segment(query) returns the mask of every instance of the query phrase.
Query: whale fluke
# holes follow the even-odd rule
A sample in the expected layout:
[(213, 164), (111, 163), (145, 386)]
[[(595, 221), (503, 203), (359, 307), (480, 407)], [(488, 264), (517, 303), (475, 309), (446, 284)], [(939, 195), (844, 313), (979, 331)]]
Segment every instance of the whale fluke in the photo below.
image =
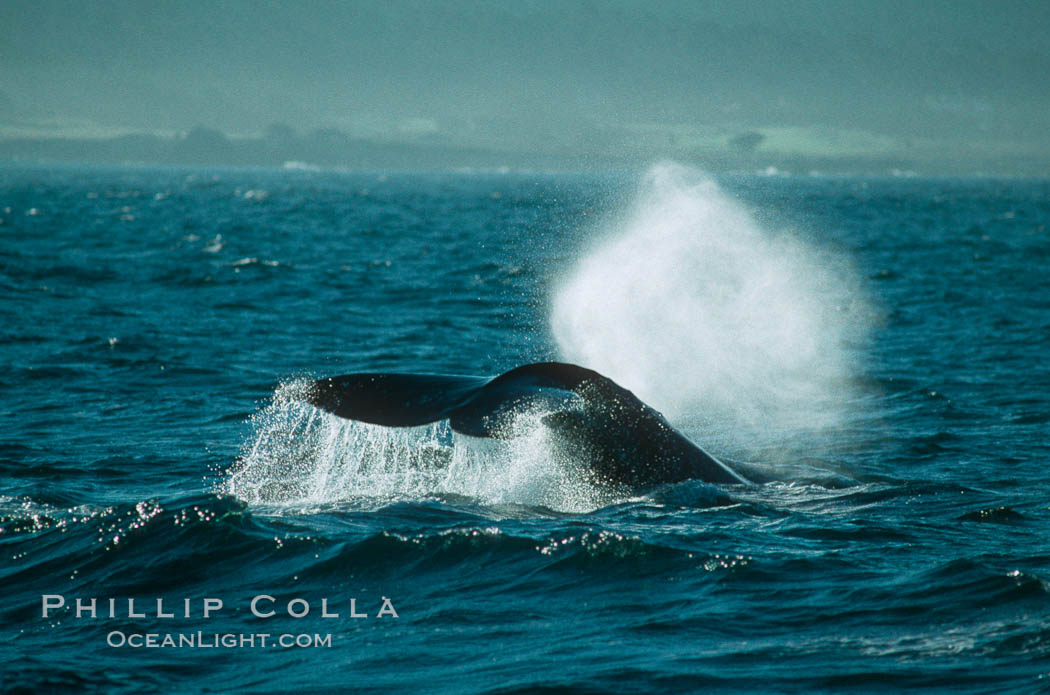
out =
[(597, 372), (571, 364), (552, 362), (523, 365), (493, 378), (469, 376), (422, 374), (362, 373), (325, 378), (314, 382), (305, 397), (310, 404), (343, 418), (389, 427), (410, 427), (447, 419), (454, 431), (474, 437), (507, 437), (509, 420), (526, 408), (537, 408), (546, 414), (542, 420), (575, 455), (588, 461), (593, 476), (603, 481), (637, 488), (692, 479), (721, 483), (744, 483), (748, 481), (696, 445), (672, 427), (663, 416), (622, 387)]
[(486, 378), (479, 377), (418, 374), (380, 374), (352, 374), (324, 379), (315, 382), (309, 392), (308, 401), (315, 406), (343, 418), (381, 425), (396, 427), (417, 426), (449, 418), (454, 409), (464, 404), (490, 381)]

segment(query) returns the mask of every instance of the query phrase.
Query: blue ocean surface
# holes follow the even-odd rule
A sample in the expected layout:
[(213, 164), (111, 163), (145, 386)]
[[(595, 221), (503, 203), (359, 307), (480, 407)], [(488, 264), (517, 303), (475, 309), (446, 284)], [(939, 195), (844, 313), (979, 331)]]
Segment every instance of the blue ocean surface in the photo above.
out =
[[(4, 692), (446, 692), (450, 693), (875, 692), (1009, 693), (1046, 691), (1050, 675), (1050, 182), (1025, 180), (706, 175), (668, 162), (633, 174), (356, 173), (291, 170), (4, 167), (0, 171), (0, 682)], [(397, 430), (339, 420), (302, 402), (302, 384), (324, 376), (365, 371), (490, 375), (543, 359), (581, 363), (631, 389), (693, 440), (755, 481), (751, 486), (687, 482), (624, 494), (579, 478), (551, 448), (541, 425), (524, 414), (520, 437), (497, 441), (465, 437), (440, 424)]]

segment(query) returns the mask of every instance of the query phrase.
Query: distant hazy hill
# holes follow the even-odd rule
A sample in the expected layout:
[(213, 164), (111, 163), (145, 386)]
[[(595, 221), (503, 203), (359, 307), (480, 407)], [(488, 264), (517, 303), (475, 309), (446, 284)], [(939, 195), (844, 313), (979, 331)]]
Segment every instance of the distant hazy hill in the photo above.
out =
[(259, 134), (272, 122), (290, 123), (303, 132), (325, 127), (379, 142), (503, 151), (609, 156), (666, 149), (711, 151), (750, 131), (764, 134), (759, 150), (793, 152), (810, 142), (820, 156), (849, 139), (844, 157), (861, 142), (885, 144), (888, 154), (921, 151), (921, 158), (966, 159), (978, 152), (1003, 157), (1039, 157), (1049, 152), (1050, 2), (849, 2), (815, 1), (740, 3), (543, 2), (487, 3), (459, 1), (270, 3), (241, 0), (221, 2), (5, 2), (0, 3), (0, 133), (87, 132), (93, 128), (178, 133), (200, 123), (232, 134)]

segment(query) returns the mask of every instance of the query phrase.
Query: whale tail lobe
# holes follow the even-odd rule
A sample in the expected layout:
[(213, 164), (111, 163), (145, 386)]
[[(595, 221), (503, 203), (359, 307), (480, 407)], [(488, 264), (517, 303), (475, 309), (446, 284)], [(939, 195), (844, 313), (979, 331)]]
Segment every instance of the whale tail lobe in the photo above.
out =
[(314, 382), (306, 397), (309, 403), (339, 417), (387, 427), (415, 427), (447, 419), (453, 432), (478, 437), (506, 438), (515, 436), (513, 427), (507, 426), (517, 415), (530, 408), (540, 411), (543, 423), (562, 437), (571, 448), (588, 452), (594, 469), (602, 478), (636, 486), (698, 478), (712, 482), (743, 483), (747, 481), (678, 432), (659, 413), (639, 400), (628, 390), (596, 372), (570, 364), (542, 363), (521, 366), (494, 378), (427, 374), (360, 373), (326, 378)]
[(314, 382), (306, 398), (312, 405), (342, 418), (391, 427), (412, 427), (447, 419), (455, 432), (480, 437), (500, 437), (507, 418), (524, 407), (540, 406), (554, 412), (580, 404), (579, 388), (584, 384), (608, 380), (591, 370), (563, 363), (536, 363), (522, 366), (493, 378), (451, 375), (382, 373), (359, 373), (326, 378)]
[(326, 378), (314, 382), (306, 398), (312, 405), (342, 418), (391, 427), (412, 427), (450, 418), (457, 409), (469, 401), (488, 383), (489, 379), (483, 377), (416, 374), (361, 373)]

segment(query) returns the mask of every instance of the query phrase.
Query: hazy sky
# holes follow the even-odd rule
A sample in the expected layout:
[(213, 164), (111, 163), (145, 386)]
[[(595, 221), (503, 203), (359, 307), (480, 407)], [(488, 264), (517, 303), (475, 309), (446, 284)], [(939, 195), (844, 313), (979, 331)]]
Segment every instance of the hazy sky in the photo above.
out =
[(512, 148), (602, 150), (633, 140), (656, 148), (664, 141), (698, 145), (756, 129), (781, 148), (982, 147), (1023, 154), (1050, 153), (1050, 1), (824, 0), (673, 2), (583, 1), (309, 2), (93, 0), (89, 2), (0, 0), (0, 131), (7, 134), (51, 128), (51, 132), (181, 131), (200, 124), (235, 134), (258, 134), (269, 124), (283, 121), (301, 133), (324, 126), (379, 139), (426, 139)]

